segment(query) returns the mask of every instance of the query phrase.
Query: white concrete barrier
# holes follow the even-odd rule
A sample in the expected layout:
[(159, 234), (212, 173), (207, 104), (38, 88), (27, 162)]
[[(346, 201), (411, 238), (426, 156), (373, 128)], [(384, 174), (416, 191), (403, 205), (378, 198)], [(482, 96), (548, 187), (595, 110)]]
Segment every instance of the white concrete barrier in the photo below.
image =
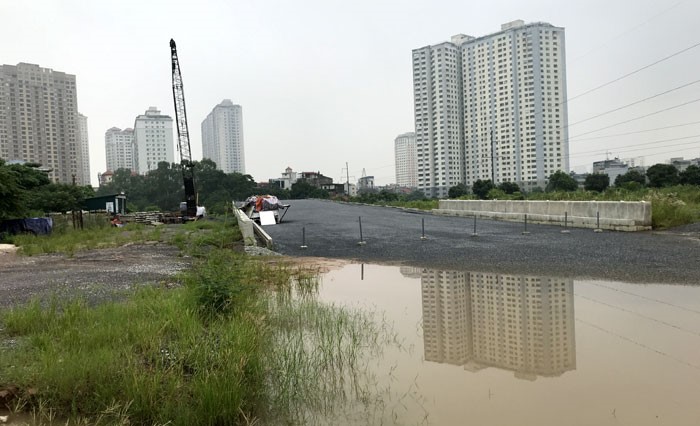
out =
[(236, 206), (234, 201), (233, 206), (233, 211), (236, 216), (239, 227), (244, 241), (244, 245), (249, 246), (257, 246), (254, 230), (254, 222), (239, 209)]
[[(499, 220), (514, 221), (523, 221), (526, 213), (529, 223), (554, 224), (563, 225), (566, 213), (569, 227), (596, 228), (621, 231), (637, 231), (650, 230), (652, 225), (651, 218), (651, 203), (646, 202), (602, 201), (526, 201), (504, 200), (439, 200), (439, 209), (433, 210), (434, 214), (440, 215), (463, 216), (475, 216)], [(598, 214), (600, 215), (598, 224)]]

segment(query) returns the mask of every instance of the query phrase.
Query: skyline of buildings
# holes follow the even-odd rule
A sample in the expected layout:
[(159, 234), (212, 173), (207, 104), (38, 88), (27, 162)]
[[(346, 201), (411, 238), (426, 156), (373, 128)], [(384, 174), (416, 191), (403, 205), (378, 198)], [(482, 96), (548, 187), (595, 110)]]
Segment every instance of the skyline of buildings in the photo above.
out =
[(424, 357), (428, 361), (464, 366), (465, 370), (475, 372), (487, 367), (494, 367), (512, 371), (518, 379), (535, 380), (538, 376), (551, 377), (576, 369), (576, 361), (573, 280), (555, 278), (458, 271), (426, 270), (421, 271), (421, 286), (423, 321)]
[(449, 188), (460, 183), (470, 186), (477, 180), (493, 180), (496, 184), (506, 181), (515, 182), (523, 188), (545, 187), (547, 177), (557, 170), (568, 171), (568, 130), (564, 29), (547, 23), (526, 23), (518, 20), (501, 25), (501, 31), (478, 38), (462, 34), (454, 35), (450, 41), (413, 50), (414, 111), (418, 165), (418, 188), (430, 197), (446, 197)]
[(203, 158), (208, 158), (215, 162), (218, 168), (226, 173), (237, 172), (245, 175), (245, 165), (244, 142), (242, 115), (242, 106), (234, 105), (230, 99), (224, 99), (220, 104), (216, 105), (201, 124)]
[(89, 162), (89, 157), (84, 160), (77, 101), (77, 91), (75, 75), (27, 63), (20, 63), (16, 65), (0, 65), (0, 111), (4, 111), (0, 116), (0, 157), (6, 161), (36, 163), (41, 164), (51, 181), (69, 184), (75, 179), (75, 184), (84, 185), (84, 162)]

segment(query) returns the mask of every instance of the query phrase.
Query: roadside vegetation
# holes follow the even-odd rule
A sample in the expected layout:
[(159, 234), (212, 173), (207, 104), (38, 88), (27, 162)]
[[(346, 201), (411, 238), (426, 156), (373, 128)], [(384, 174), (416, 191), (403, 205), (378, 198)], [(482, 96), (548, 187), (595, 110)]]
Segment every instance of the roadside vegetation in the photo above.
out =
[[(41, 300), (0, 313), (0, 391), (5, 391), (3, 400), (11, 410), (29, 412), (35, 424), (86, 425), (107, 425), (278, 424), (301, 425), (336, 416), (347, 405), (361, 405), (362, 411), (372, 412), (381, 399), (373, 397), (372, 379), (364, 376), (366, 357), (376, 355), (384, 343), (393, 339), (390, 327), (376, 324), (368, 314), (323, 304), (317, 300), (319, 270), (278, 261), (274, 264), (232, 250), (232, 240), (241, 235), (232, 221), (197, 221), (180, 227), (169, 237), (196, 261), (192, 269), (180, 275), (175, 289), (146, 284), (125, 300), (90, 306), (83, 300)], [(63, 239), (60, 234), (42, 239)]]

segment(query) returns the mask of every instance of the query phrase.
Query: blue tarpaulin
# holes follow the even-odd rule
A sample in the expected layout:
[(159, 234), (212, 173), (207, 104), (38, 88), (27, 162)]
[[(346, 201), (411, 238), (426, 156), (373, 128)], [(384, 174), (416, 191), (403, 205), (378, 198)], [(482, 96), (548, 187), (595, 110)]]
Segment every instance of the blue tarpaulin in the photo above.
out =
[(31, 233), (35, 235), (47, 235), (51, 233), (53, 225), (53, 221), (52, 218), (27, 218), (25, 219), (18, 219), (6, 220), (0, 223), (0, 233), (7, 233), (11, 235), (26, 233)]

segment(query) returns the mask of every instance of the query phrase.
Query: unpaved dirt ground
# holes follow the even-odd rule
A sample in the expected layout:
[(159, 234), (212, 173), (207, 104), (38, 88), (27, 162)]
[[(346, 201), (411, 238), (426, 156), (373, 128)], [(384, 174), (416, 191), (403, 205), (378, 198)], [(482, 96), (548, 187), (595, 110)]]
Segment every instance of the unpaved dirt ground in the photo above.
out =
[(20, 256), (13, 253), (0, 253), (0, 310), (25, 303), (36, 297), (45, 300), (51, 297), (59, 298), (78, 296), (83, 297), (90, 303), (96, 303), (113, 298), (140, 285), (157, 284), (173, 285), (173, 276), (191, 265), (191, 258), (182, 255), (177, 247), (161, 243), (155, 244), (132, 244), (120, 247), (78, 252), (72, 257), (57, 255)]

